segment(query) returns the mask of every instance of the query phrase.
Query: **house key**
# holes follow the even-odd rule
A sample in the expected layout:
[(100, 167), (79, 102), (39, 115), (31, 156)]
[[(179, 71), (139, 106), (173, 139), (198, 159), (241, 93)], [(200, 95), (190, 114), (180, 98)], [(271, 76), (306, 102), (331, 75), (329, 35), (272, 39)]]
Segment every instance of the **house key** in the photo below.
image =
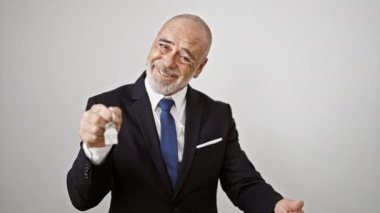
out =
[(104, 131), (105, 144), (106, 146), (110, 146), (118, 143), (118, 133), (116, 129), (115, 120), (115, 116), (113, 111), (112, 113), (112, 121), (105, 124), (105, 133)]

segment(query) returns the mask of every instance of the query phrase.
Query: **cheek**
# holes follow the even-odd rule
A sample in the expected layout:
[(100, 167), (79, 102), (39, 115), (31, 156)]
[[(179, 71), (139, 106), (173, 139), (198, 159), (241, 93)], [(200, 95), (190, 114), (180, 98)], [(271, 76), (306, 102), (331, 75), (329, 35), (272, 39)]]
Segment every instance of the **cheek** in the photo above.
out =
[(181, 75), (182, 79), (187, 79), (191, 77), (192, 77), (193, 71), (191, 67), (187, 66), (182, 66), (181, 68), (180, 66)]
[(148, 62), (152, 63), (154, 60), (161, 58), (161, 54), (160, 51), (156, 50), (157, 49), (152, 49), (149, 54), (148, 58)]

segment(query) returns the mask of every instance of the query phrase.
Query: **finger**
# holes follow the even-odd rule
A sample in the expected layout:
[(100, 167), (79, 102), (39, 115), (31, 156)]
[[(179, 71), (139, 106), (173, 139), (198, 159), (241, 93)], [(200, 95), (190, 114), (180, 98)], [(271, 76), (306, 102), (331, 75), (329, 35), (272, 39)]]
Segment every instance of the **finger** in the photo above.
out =
[(110, 111), (114, 114), (114, 120), (117, 130), (119, 131), (121, 126), (122, 120), (122, 112), (120, 108), (116, 107), (109, 107)]
[(286, 212), (288, 213), (304, 213), (304, 211), (302, 210), (298, 211)]
[(105, 105), (101, 104), (94, 104), (90, 109), (91, 112), (97, 113), (101, 110), (108, 107), (105, 107)]
[(286, 210), (291, 211), (301, 211), (304, 205), (304, 202), (302, 200), (290, 201), (289, 199), (287, 207), (289, 208)]
[(84, 113), (83, 118), (82, 120), (87, 122), (88, 123), (99, 127), (104, 129), (104, 127), (107, 122), (106, 120), (105, 120), (100, 116), (91, 111), (88, 111)]
[(122, 112), (120, 108), (118, 107), (109, 107), (109, 111), (110, 110), (116, 115), (114, 116), (121, 117), (122, 116)]
[(83, 120), (81, 123), (81, 124), (80, 128), (84, 131), (89, 133), (92, 134), (99, 136), (103, 135), (105, 130), (104, 127), (105, 126), (98, 126), (90, 123), (86, 120)]
[(98, 115), (103, 118), (106, 122), (108, 122), (112, 121), (112, 112), (104, 105), (100, 104), (96, 104), (91, 107), (90, 111)]

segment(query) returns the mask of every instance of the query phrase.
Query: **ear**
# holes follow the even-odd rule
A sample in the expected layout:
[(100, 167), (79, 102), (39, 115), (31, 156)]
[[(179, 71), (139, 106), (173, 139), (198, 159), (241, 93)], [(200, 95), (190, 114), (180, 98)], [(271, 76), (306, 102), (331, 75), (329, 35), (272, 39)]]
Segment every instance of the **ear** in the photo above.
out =
[(205, 58), (203, 62), (199, 65), (197, 69), (194, 73), (193, 78), (197, 78), (200, 74), (202, 71), (204, 67), (207, 63), (208, 62), (208, 58)]

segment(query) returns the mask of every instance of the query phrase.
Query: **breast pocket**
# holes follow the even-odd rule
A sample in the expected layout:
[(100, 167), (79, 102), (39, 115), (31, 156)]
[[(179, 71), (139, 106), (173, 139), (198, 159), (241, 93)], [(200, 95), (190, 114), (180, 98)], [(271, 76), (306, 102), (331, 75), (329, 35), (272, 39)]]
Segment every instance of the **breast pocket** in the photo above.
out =
[(220, 163), (216, 161), (219, 161), (222, 157), (224, 152), (223, 151), (223, 140), (221, 137), (217, 137), (217, 138), (209, 140), (207, 140), (204, 142), (199, 143), (196, 147), (196, 153), (195, 155), (197, 159), (198, 160), (204, 163), (206, 167), (208, 165), (206, 164)]
[(221, 142), (222, 141), (222, 137), (219, 137), (221, 138), (217, 138), (203, 143), (197, 145), (196, 147), (197, 149), (201, 149), (206, 147), (209, 146), (214, 145)]
[(193, 168), (196, 174), (202, 174), (202, 180), (213, 180), (217, 179), (220, 172), (220, 169), (223, 163), (224, 156), (225, 144), (222, 137), (216, 137), (216, 138), (199, 143), (196, 147), (196, 151), (193, 163)]

